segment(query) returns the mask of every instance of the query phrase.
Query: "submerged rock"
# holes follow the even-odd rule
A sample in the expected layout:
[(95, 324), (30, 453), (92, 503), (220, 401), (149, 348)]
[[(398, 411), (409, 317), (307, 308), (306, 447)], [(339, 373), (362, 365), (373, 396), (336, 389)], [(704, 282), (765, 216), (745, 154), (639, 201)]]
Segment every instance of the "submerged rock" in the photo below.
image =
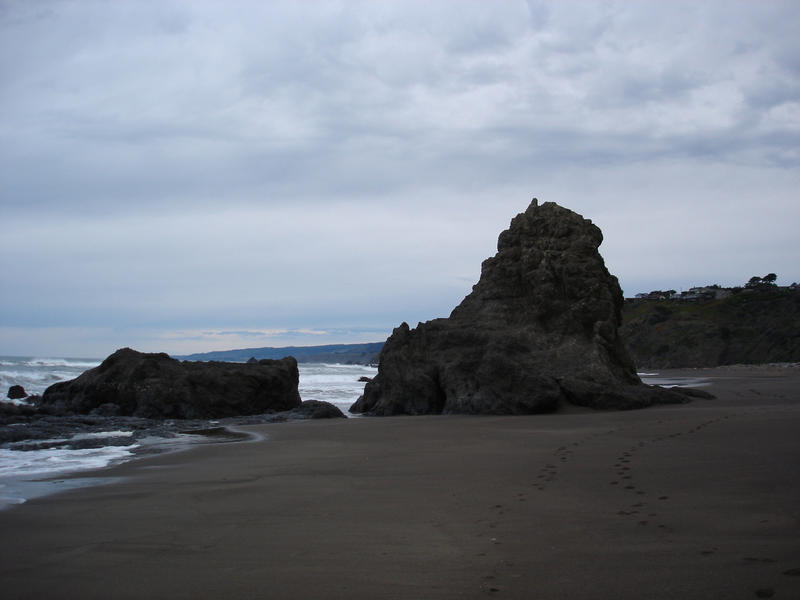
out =
[(156, 419), (196, 419), (217, 418), (291, 410), (301, 404), (298, 388), (299, 374), (296, 360), (291, 357), (275, 360), (263, 360), (250, 364), (178, 361), (163, 353), (156, 354), (142, 353), (126, 348), (116, 351), (97, 367), (86, 371), (76, 379), (51, 385), (35, 403), (39, 410), (55, 414), (93, 414), (101, 416), (132, 416)]
[(484, 261), (479, 282), (448, 318), (434, 319), (411, 329), (405, 322), (395, 329), (381, 352), (378, 373), (349, 410), (377, 415), (449, 413), (521, 414), (553, 411), (562, 401), (594, 408), (637, 408), (660, 402), (685, 402), (684, 395), (642, 384), (618, 334), (623, 298), (617, 279), (609, 273), (598, 250), (603, 238), (600, 229), (585, 218), (552, 202), (539, 205), (535, 198), (526, 211), (512, 219), (509, 229), (499, 234), (497, 255)]
[(24, 389), (22, 385), (11, 385), (7, 393), (7, 397), (12, 400), (21, 399), (25, 399), (28, 395)]

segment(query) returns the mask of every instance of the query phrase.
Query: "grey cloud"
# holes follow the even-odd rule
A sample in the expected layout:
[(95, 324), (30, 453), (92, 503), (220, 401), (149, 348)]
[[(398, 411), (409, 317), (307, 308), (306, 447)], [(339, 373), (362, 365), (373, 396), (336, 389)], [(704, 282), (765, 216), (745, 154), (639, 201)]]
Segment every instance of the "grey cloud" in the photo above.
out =
[[(737, 270), (792, 271), (781, 256), (797, 255), (797, 241), (789, 232), (800, 148), (797, 24), (800, 12), (792, 3), (595, 3), (374, 2), (352, 3), (5, 2), (0, 8), (0, 205), (6, 233), (0, 241), (0, 266), (21, 292), (0, 289), (0, 323), (53, 326), (115, 323), (246, 335), (248, 331), (320, 329), (346, 336), (447, 313), (477, 278), (480, 261), (493, 253), (497, 234), (533, 195), (566, 204), (599, 222), (606, 232), (604, 251), (631, 293), (668, 276), (706, 272), (735, 281)], [(748, 231), (753, 218), (742, 206), (768, 198), (770, 224)], [(690, 254), (698, 235), (704, 238), (702, 259)], [(703, 224), (713, 235), (685, 225), (688, 219)]]

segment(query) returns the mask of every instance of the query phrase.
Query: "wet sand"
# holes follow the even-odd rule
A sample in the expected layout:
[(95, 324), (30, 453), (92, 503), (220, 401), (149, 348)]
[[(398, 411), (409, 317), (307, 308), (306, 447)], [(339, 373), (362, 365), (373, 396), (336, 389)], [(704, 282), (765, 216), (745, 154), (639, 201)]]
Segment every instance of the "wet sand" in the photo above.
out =
[(247, 428), (267, 437), (257, 442), (201, 446), (186, 452), (154, 457), (97, 472), (97, 476), (123, 478), (120, 482), (37, 499), (0, 513), (0, 593), (3, 598), (91, 598), (425, 599), (452, 598), (619, 599), (800, 598), (800, 368), (743, 367), (661, 372), (661, 376), (703, 379), (717, 399), (629, 412), (595, 412), (573, 409), (558, 414), (524, 417), (403, 417), (272, 424)]

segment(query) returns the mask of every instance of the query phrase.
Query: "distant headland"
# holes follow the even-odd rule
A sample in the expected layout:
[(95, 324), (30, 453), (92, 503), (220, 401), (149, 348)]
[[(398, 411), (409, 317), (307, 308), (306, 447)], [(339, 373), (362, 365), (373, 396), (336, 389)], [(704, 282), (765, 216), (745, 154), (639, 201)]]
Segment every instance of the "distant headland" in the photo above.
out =
[(252, 358), (257, 360), (266, 359), (278, 359), (288, 356), (292, 356), (300, 363), (366, 364), (377, 364), (379, 354), (385, 342), (373, 342), (371, 343), (343, 344), (311, 346), (269, 347), (239, 349), (190, 354), (174, 357), (182, 360), (203, 361), (245, 362)]

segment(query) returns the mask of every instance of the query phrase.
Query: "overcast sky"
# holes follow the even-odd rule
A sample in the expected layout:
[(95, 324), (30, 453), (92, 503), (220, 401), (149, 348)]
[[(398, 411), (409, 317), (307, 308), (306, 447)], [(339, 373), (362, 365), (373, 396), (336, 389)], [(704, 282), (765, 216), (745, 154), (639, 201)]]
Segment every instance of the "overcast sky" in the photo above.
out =
[(174, 353), (233, 348), (384, 340), (394, 326), (446, 316), (478, 279), (481, 261), (495, 253), (497, 236), (534, 196), (571, 208), (598, 224), (606, 236), (600, 251), (628, 296), (654, 289), (684, 289), (701, 284), (741, 285), (751, 276), (777, 272), (779, 285), (800, 280), (800, 13), (799, 2), (587, 2), (459, 1), (392, 2), (0, 1), (0, 354), (102, 357), (123, 346)]

